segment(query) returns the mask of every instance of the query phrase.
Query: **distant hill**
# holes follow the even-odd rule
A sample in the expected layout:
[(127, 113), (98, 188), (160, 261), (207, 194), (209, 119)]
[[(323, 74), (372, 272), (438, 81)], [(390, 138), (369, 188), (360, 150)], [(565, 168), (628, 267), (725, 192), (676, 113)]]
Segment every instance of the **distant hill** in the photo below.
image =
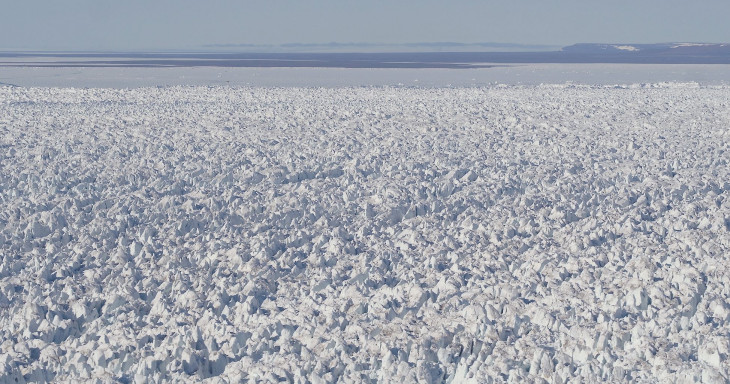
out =
[(664, 57), (668, 61), (695, 61), (726, 62), (730, 57), (730, 44), (698, 43), (671, 43), (649, 44), (611, 44), (581, 43), (562, 48), (561, 51), (567, 54), (586, 55), (597, 57), (605, 56), (614, 57), (622, 57), (628, 60), (639, 60), (643, 59), (660, 62)]

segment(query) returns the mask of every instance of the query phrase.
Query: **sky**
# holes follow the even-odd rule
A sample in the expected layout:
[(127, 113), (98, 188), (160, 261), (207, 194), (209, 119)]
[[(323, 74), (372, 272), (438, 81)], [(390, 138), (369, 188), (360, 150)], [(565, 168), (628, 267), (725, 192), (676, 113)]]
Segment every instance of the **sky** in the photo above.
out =
[(209, 49), (226, 45), (245, 45), (276, 46), (293, 43), (316, 44), (333, 42), (395, 44), (431, 42), (449, 42), (468, 43), (489, 42), (554, 46), (564, 46), (580, 42), (613, 43), (702, 42), (730, 42), (730, 25), (726, 22), (730, 11), (730, 0), (613, 0), (609, 1), (577, 0), (516, 0), (512, 1), (474, 0), (372, 0), (368, 1), (334, 0), (295, 1), (291, 0), (250, 1), (218, 0), (64, 0), (0, 0), (0, 50), (139, 51)]

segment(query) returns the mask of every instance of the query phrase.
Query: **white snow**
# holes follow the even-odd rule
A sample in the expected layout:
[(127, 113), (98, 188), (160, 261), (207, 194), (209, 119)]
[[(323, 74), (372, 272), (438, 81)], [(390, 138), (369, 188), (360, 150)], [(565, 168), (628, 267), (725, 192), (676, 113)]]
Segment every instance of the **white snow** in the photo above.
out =
[[(687, 47), (695, 47), (712, 46), (717, 44), (703, 43), (679, 43), (674, 45), (673, 44), (672, 48)], [(721, 44), (720, 44), (720, 46), (725, 46)]]
[(456, 88), (364, 87), (307, 88), (185, 87), (110, 89), (0, 87), (0, 382), (101, 380), (105, 381), (326, 382), (722, 382), (729, 381), (730, 319), (730, 87), (688, 83), (655, 83), (620, 86), (547, 85)]
[(639, 51), (640, 49), (634, 46), (630, 45), (612, 45), (612, 47), (619, 50), (630, 51)]

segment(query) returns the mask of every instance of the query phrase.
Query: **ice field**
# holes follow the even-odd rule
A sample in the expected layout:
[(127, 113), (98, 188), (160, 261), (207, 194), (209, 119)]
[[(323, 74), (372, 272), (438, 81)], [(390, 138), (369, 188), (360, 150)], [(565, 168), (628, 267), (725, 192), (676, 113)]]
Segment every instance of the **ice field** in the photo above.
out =
[[(695, 82), (703, 86), (730, 85), (730, 65), (701, 64), (497, 64), (492, 68), (460, 70), (436, 68), (402, 69), (376, 68), (289, 68), (285, 67), (239, 68), (213, 67), (88, 67), (70, 66), (44, 67), (22, 66), (23, 62), (0, 58), (0, 85), (13, 85), (25, 87), (84, 87), (125, 88), (184, 85), (189, 86), (324, 87), (391, 86), (446, 87), (494, 86), (498, 84), (513, 85), (563, 84), (568, 83), (599, 85), (632, 84), (674, 82)], [(56, 65), (53, 58), (46, 62), (36, 59), (32, 65)]]
[(163, 381), (332, 383), (337, 382), (458, 383), (525, 382), (728, 382), (730, 371), (730, 86), (677, 82), (627, 85), (502, 85), (466, 87), (267, 87), (183, 86), (122, 89), (0, 87), (0, 382), (97, 380), (126, 382)]

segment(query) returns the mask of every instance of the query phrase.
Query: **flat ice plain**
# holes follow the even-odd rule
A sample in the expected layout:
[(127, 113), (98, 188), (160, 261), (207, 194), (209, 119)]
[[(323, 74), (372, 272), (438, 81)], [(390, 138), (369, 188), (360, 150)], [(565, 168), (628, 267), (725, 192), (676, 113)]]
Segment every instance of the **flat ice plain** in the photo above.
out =
[[(298, 68), (276, 67), (253, 68), (199, 67), (83, 67), (79, 66), (63, 67), (44, 67), (20, 66), (22, 62), (5, 59), (6, 63), (0, 66), (0, 85), (11, 85), (29, 87), (86, 87), (125, 88), (184, 85), (213, 86), (293, 87), (402, 86), (433, 87), (472, 87), (476, 86), (560, 84), (568, 83), (602, 85), (674, 82), (695, 82), (701, 85), (728, 85), (730, 81), (730, 65), (710, 64), (497, 64), (492, 68), (458, 70), (437, 68), (402, 69), (382, 68)], [(32, 64), (53, 65), (55, 58), (49, 58), (47, 63), (37, 58)]]
[(178, 86), (123, 89), (0, 87), (0, 382), (79, 381), (332, 382), (728, 382), (730, 364), (730, 87), (723, 84), (660, 82), (622, 85), (483, 85), (464, 87), (274, 87)]

